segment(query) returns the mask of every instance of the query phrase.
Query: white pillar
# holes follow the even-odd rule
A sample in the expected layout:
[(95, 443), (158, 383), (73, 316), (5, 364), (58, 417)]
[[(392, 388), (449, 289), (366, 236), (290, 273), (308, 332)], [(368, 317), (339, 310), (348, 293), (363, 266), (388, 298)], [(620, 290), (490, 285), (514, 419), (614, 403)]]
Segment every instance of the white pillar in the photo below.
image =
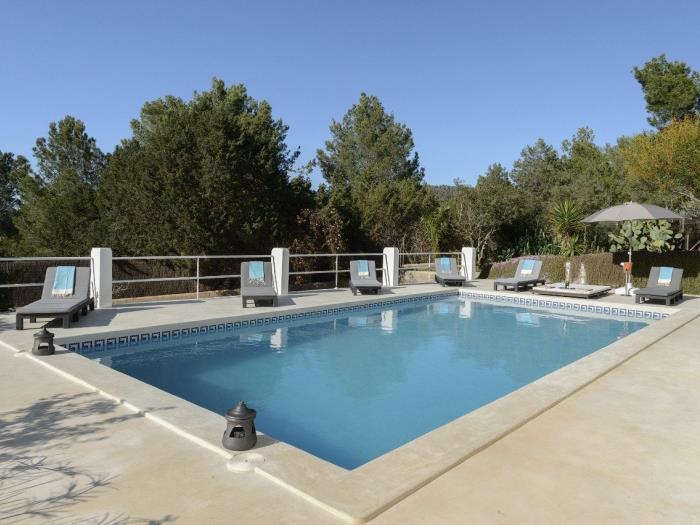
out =
[(397, 323), (398, 311), (396, 310), (385, 310), (381, 312), (381, 330), (392, 333), (396, 328)]
[(288, 327), (282, 327), (276, 329), (274, 333), (270, 335), (270, 345), (271, 347), (279, 350), (283, 349), (287, 346), (288, 336)]
[(468, 280), (472, 280), (476, 279), (476, 252), (475, 248), (471, 247), (463, 247), (461, 251), (462, 263), (462, 275)]
[(95, 300), (95, 308), (108, 308), (112, 307), (112, 250), (109, 248), (92, 248), (91, 253), (91, 261), (93, 277), (93, 296)]
[(271, 257), (273, 272), (274, 287), (278, 296), (286, 296), (288, 293), (289, 269), (289, 252), (288, 248), (273, 248), (271, 252)]
[(399, 261), (400, 257), (398, 248), (392, 247), (387, 247), (383, 249), (383, 261), (382, 284), (386, 287), (395, 287), (399, 285)]

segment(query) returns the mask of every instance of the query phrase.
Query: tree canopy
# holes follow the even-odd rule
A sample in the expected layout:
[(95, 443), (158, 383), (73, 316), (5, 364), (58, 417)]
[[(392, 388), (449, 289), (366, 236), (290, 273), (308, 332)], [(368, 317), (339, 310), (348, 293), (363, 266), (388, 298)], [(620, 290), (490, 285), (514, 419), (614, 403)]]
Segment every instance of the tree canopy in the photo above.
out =
[(37, 165), (36, 174), (26, 162), (15, 167), (15, 174), (20, 207), (14, 221), (20, 236), (20, 246), (23, 252), (41, 255), (77, 256), (86, 254), (101, 238), (101, 222), (95, 202), (96, 191), (108, 158), (97, 146), (94, 138), (88, 135), (83, 122), (69, 115), (59, 122), (50, 124), (47, 137), (38, 138), (33, 150)]
[(290, 178), (289, 173), (298, 154), (289, 150), (285, 142), (287, 127), (282, 120), (273, 118), (270, 104), (252, 99), (242, 85), (226, 87), (223, 81), (214, 79), (211, 90), (197, 93), (189, 102), (172, 96), (145, 103), (139, 119), (132, 121), (133, 136), (116, 149), (99, 191), (99, 206), (106, 225), (108, 242), (121, 253), (140, 254), (188, 254), (257, 253), (289, 238), (294, 233), (296, 214), (313, 203), (309, 180)]
[[(0, 252), (22, 255), (85, 255), (92, 246), (104, 245), (123, 255), (167, 255), (260, 253), (280, 244), (301, 252), (376, 251), (385, 246), (397, 246), (403, 251), (453, 250), (467, 244), (477, 247), (479, 264), (523, 254), (572, 253), (610, 248), (609, 236), (594, 226), (579, 232), (578, 219), (598, 209), (632, 199), (671, 207), (691, 217), (700, 216), (700, 78), (683, 62), (669, 62), (663, 54), (633, 71), (642, 87), (651, 123), (659, 129), (621, 138), (614, 144), (597, 145), (593, 129), (582, 127), (557, 146), (540, 139), (524, 147), (510, 169), (493, 162), (474, 184), (427, 186), (410, 127), (396, 119), (377, 97), (363, 93), (339, 121), (330, 122), (329, 138), (304, 168), (294, 168), (300, 154), (286, 145), (288, 128), (266, 101), (253, 99), (243, 85), (228, 85), (214, 78), (210, 89), (184, 99), (168, 95), (145, 103), (131, 126), (131, 133), (108, 155), (101, 151), (81, 120), (70, 116), (49, 125), (47, 135), (36, 140), (33, 165), (22, 157), (0, 152)], [(314, 191), (308, 175), (317, 168), (325, 181)], [(666, 230), (652, 224), (658, 238)]]
[(352, 247), (392, 245), (404, 246), (410, 225), (419, 220), (424, 212), (435, 205), (435, 200), (424, 183), (424, 170), (420, 165), (418, 153), (414, 151), (412, 132), (406, 125), (396, 122), (393, 114), (387, 113), (378, 98), (362, 93), (358, 103), (351, 107), (340, 122), (333, 121), (330, 127), (331, 137), (317, 153), (317, 162), (329, 188), (321, 190), (326, 193), (327, 204), (337, 209), (344, 223), (345, 235)]
[(635, 67), (633, 71), (635, 78), (641, 85), (646, 103), (646, 107), (649, 114), (648, 120), (650, 124), (660, 129), (671, 123), (692, 115), (696, 115), (700, 108), (700, 74), (692, 70), (687, 64), (677, 61), (668, 61), (664, 53), (645, 63), (641, 68)]
[(700, 120), (687, 118), (670, 125), (656, 133), (642, 133), (621, 142), (621, 151), (624, 162), (626, 176), (631, 183), (637, 185), (648, 195), (652, 195), (663, 204), (684, 209), (697, 216), (700, 208)]
[(18, 162), (22, 162), (23, 159), (16, 159), (12, 153), (0, 151), (0, 235), (9, 236), (15, 233), (15, 229), (13, 220), (18, 202), (16, 187), (12, 179), (12, 175)]

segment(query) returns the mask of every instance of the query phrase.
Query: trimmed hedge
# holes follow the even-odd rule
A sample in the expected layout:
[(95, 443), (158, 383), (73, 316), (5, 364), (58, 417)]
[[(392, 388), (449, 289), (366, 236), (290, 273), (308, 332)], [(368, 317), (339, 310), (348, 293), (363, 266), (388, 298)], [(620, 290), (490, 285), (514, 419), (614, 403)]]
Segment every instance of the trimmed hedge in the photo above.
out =
[[(700, 252), (673, 251), (662, 253), (638, 252), (633, 253), (633, 286), (642, 287), (646, 285), (651, 266), (671, 266), (684, 269), (683, 282), (684, 292), (690, 294), (700, 294)], [(627, 260), (627, 253), (594, 253), (568, 258), (571, 261), (571, 282), (576, 282), (580, 276), (581, 266), (585, 266), (586, 282), (593, 284), (599, 284), (617, 287), (624, 285), (624, 273), (619, 263)], [(564, 265), (567, 258), (562, 256), (531, 256), (543, 261), (542, 276), (549, 282), (564, 281), (565, 277)], [(496, 263), (482, 269), (480, 277), (485, 278), (513, 277), (520, 257), (503, 262)]]

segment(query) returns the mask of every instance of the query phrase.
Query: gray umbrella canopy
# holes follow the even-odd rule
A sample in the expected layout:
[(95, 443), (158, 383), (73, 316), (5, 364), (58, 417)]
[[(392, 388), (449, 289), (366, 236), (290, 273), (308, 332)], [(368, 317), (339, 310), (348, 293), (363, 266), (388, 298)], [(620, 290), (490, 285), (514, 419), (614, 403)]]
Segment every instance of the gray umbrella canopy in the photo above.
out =
[(628, 202), (623, 204), (603, 209), (583, 219), (583, 223), (612, 222), (619, 222), (635, 220), (658, 220), (663, 219), (674, 220), (678, 220), (684, 217), (672, 211), (662, 207), (646, 204), (641, 204), (634, 202)]
[[(619, 222), (639, 220), (675, 220), (684, 219), (681, 215), (662, 207), (646, 204), (641, 204), (634, 202), (628, 202), (623, 204), (603, 209), (583, 219), (583, 223), (614, 222)], [(628, 262), (632, 263), (632, 240), (629, 238), (628, 258)], [(630, 283), (629, 271), (627, 275), (626, 294)]]

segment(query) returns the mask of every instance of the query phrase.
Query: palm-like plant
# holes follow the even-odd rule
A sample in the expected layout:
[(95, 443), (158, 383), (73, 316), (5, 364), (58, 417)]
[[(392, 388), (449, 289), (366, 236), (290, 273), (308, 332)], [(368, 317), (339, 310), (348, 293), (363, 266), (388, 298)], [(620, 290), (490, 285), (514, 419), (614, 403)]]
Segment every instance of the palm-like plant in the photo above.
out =
[(548, 221), (550, 231), (557, 240), (560, 247), (560, 254), (567, 257), (573, 256), (582, 252), (585, 247), (583, 240), (580, 234), (583, 230), (584, 226), (582, 222), (584, 215), (583, 211), (578, 204), (570, 200), (564, 200), (564, 201), (553, 204), (549, 210)]

